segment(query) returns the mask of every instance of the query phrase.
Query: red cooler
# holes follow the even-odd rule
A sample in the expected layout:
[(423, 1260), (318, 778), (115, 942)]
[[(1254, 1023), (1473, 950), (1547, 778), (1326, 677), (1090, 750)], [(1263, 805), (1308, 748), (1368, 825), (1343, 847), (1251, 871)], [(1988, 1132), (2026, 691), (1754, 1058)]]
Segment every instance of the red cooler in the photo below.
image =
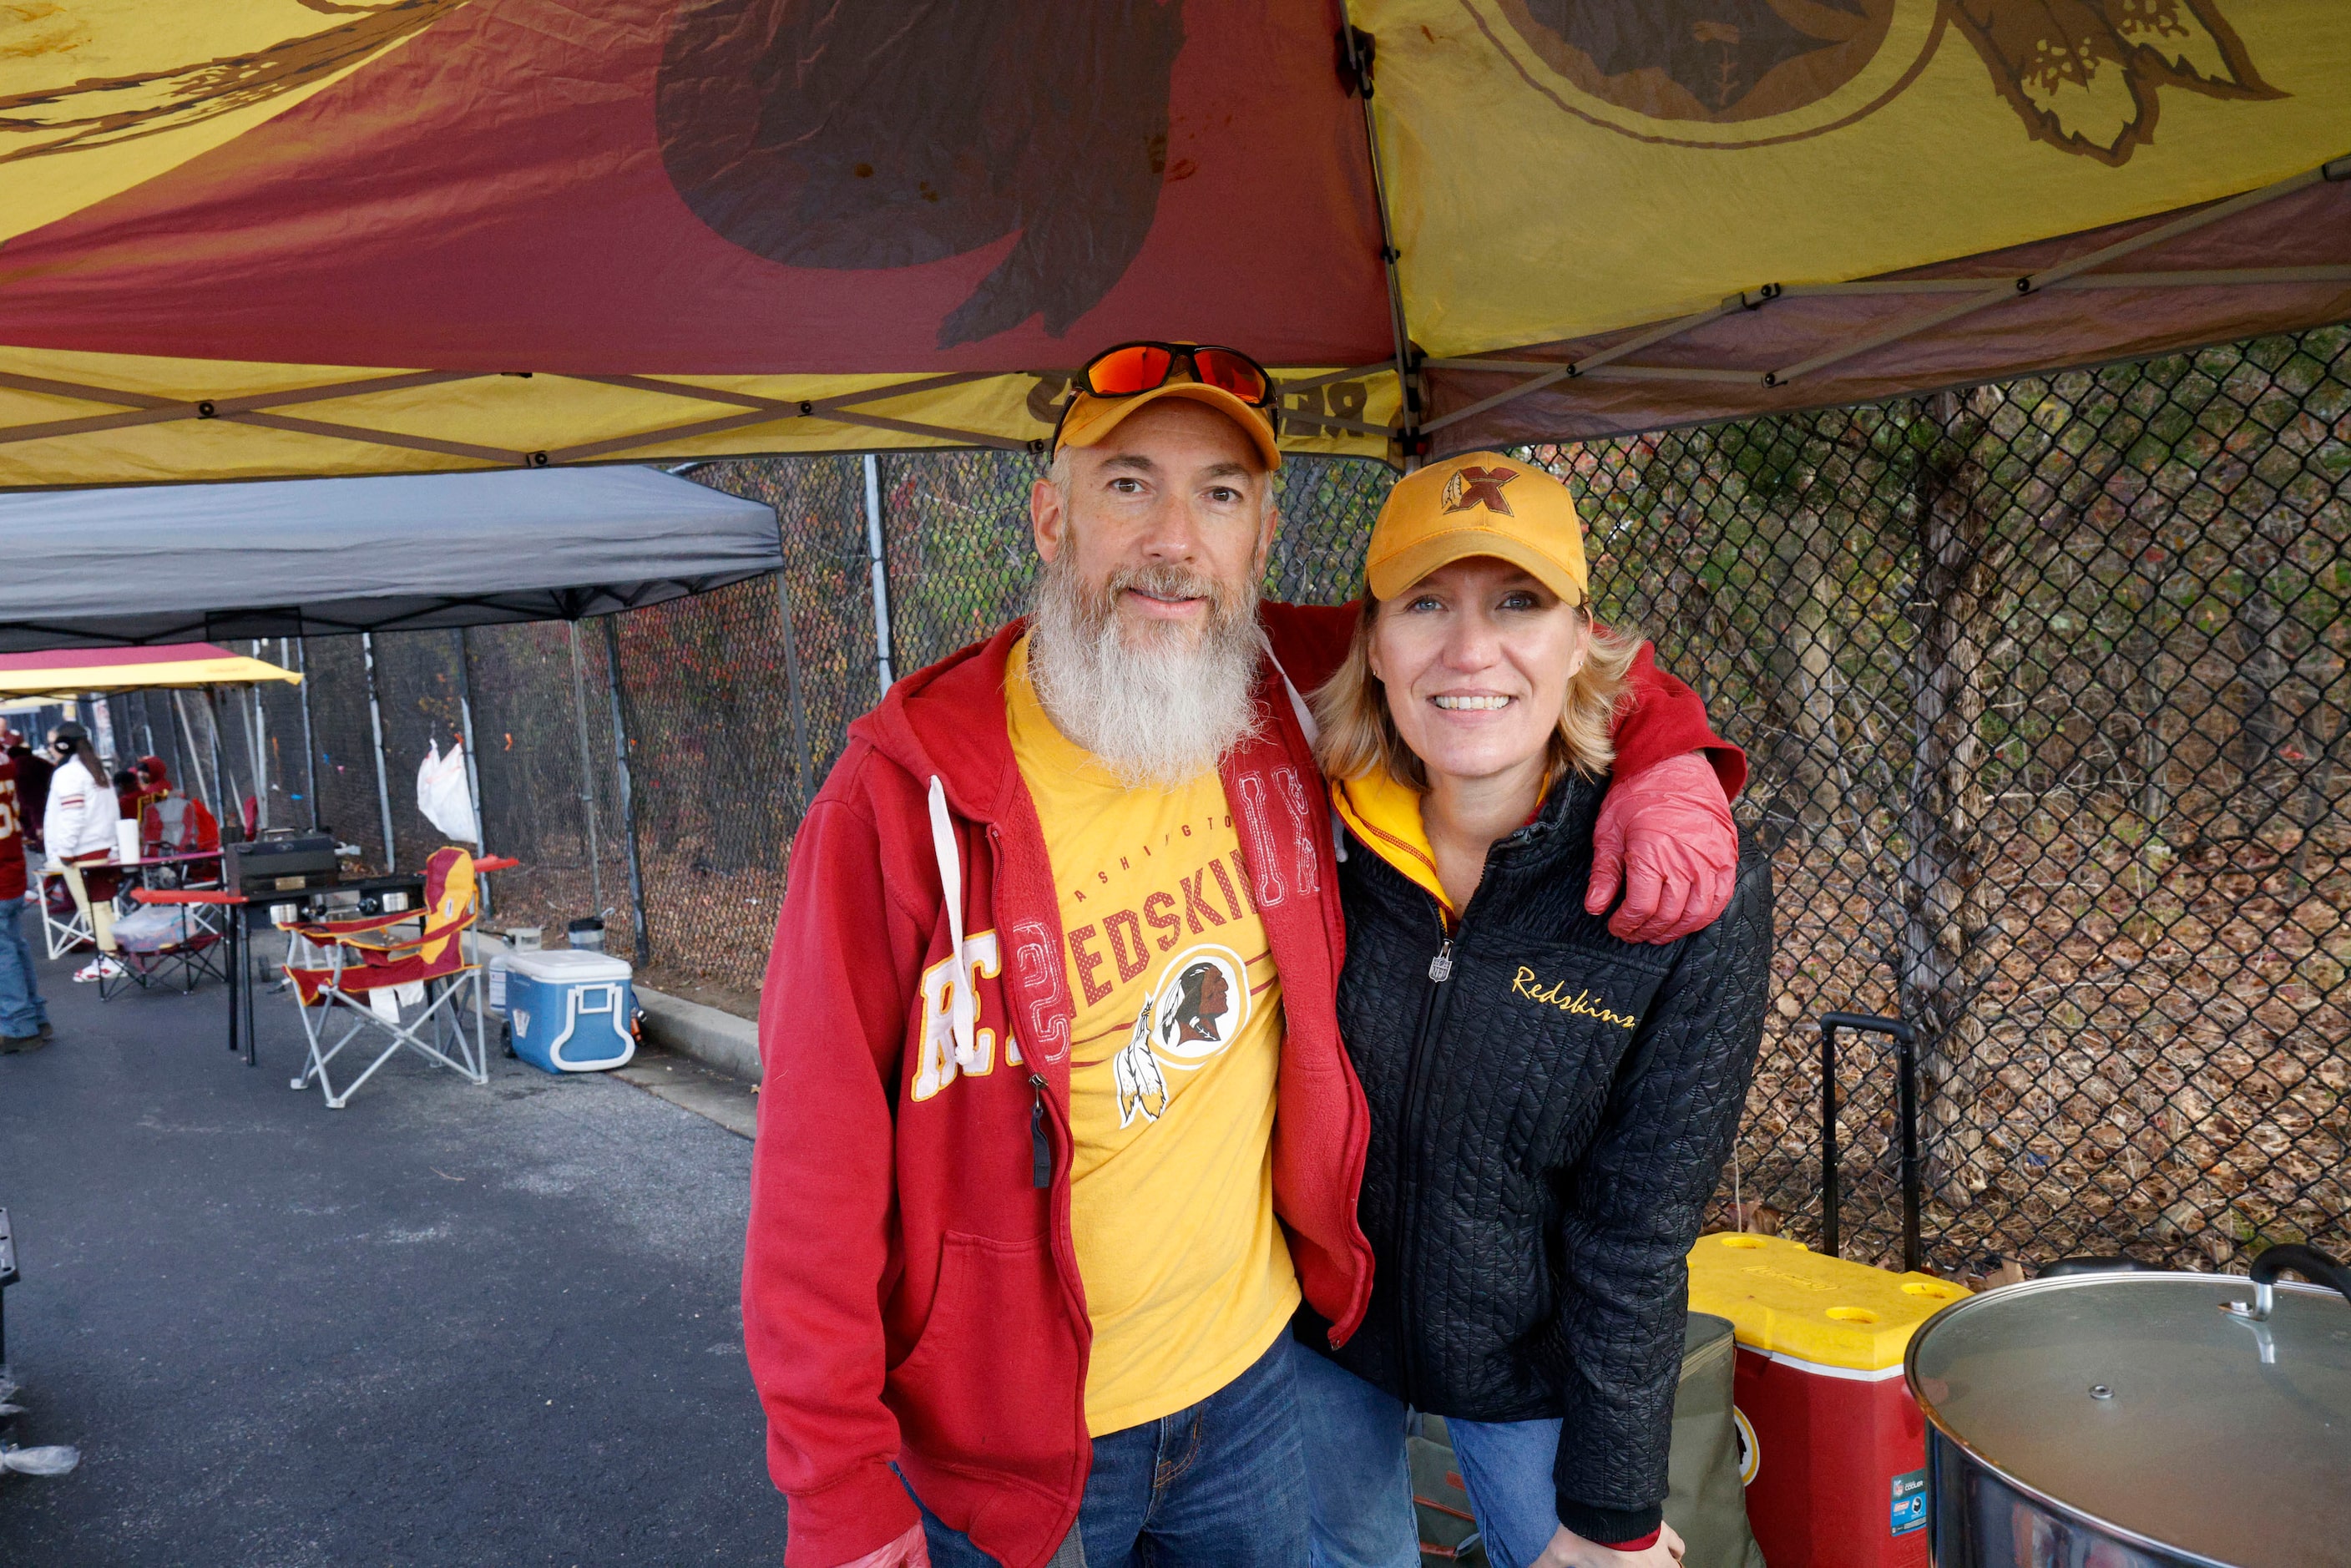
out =
[(1970, 1293), (1959, 1285), (1921, 1273), (1897, 1274), (1816, 1254), (1791, 1239), (1724, 1233), (1701, 1238), (1690, 1255), (1690, 1309), (1730, 1319), (1738, 1342), (1735, 1397), (1748, 1518), (1771, 1568), (1928, 1568), (1924, 1421), (1903, 1380), (1903, 1357), (1910, 1336), (1928, 1316)]

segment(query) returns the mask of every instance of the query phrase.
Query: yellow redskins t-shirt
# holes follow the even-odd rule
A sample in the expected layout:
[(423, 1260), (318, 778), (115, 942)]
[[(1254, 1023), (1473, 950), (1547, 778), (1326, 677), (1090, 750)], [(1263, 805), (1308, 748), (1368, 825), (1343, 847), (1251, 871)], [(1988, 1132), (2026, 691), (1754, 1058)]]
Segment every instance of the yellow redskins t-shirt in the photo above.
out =
[(1178, 789), (1128, 789), (1054, 727), (1028, 680), (1026, 637), (1012, 649), (1005, 678), (1012, 750), (1040, 815), (1059, 898), (1071, 1019), (1072, 1238), (1094, 1336), (1085, 1391), (1087, 1427), (1097, 1437), (1166, 1416), (1205, 1399), (1248, 1369), (1283, 1331), (1301, 1298), (1274, 1211), (1270, 1147), (1283, 1029), (1280, 993), (1268, 943), (1243, 874), (1240, 843), (1220, 780), (1213, 771)]

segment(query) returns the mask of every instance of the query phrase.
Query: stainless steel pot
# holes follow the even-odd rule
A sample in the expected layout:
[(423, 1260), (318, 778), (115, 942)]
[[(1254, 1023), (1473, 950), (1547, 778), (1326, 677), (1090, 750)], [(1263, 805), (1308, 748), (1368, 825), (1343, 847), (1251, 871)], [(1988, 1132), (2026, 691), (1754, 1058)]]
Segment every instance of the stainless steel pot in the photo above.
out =
[[(2338, 1568), (2351, 1562), (2351, 1272), (2305, 1247), (2274, 1247), (2257, 1260), (2252, 1278), (2152, 1271), (2071, 1271), (1988, 1292), (1940, 1312), (1913, 1337), (1905, 1361), (1909, 1387), (1928, 1416), (1931, 1552), (1936, 1568)], [(2326, 1286), (2276, 1282), (2285, 1270), (2329, 1281)]]

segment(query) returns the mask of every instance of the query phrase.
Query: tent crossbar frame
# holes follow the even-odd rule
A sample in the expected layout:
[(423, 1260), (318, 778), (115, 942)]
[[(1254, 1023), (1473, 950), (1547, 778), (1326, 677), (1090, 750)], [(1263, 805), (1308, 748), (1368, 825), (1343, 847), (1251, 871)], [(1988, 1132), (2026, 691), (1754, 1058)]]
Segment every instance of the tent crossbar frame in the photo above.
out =
[(1736, 310), (1754, 308), (1741, 294), (1704, 310), (1670, 320), (1578, 361), (1551, 363), (1542, 372), (1504, 391), (1426, 423), (1421, 428), (1423, 434), (1431, 433), (1565, 381), (1612, 365), (1617, 360), (1713, 322)]
[(635, 433), (569, 447), (531, 452), (278, 413), (274, 409), (463, 381), (493, 379), (507, 372), (435, 371), (409, 372), (214, 400), (187, 401), (85, 383), (0, 372), (0, 388), (115, 406), (121, 411), (0, 427), (0, 445), (161, 423), (214, 419), (297, 434), (421, 451), (507, 466), (542, 466), (559, 462), (576, 462), (789, 418), (809, 418), (967, 444), (1027, 452), (1030, 443), (978, 432), (925, 424), (856, 411), (860, 405), (992, 377), (1000, 372), (976, 371), (925, 377), (812, 400), (784, 400), (647, 377), (589, 374), (567, 379), (732, 405), (746, 412)]
[(1764, 371), (1761, 384), (1771, 388), (2002, 303), (2029, 297), (2108, 263), (2159, 245), (2331, 179), (2331, 163), (2217, 203), (2066, 261), (1999, 283), (1975, 295), (1780, 370)]
[[(2351, 266), (2325, 265), (2262, 268), (2178, 269), (2124, 273), (2096, 272), (2096, 268), (2315, 184), (2351, 178), (2350, 157), (2225, 200), (2037, 272), (2005, 277), (1876, 279), (1818, 285), (1771, 285), (1732, 297), (1711, 309), (1678, 318), (1576, 361), (1460, 357), (1426, 359), (1423, 368), (1528, 376), (1523, 382), (1424, 424), (1423, 434), (1450, 425), (1571, 379), (1701, 382), (1779, 387), (1795, 379), (1997, 305), (2054, 290), (2281, 285), (2351, 282)], [(1758, 371), (1729, 367), (1677, 367), (1612, 364), (1613, 361), (1738, 311), (1746, 313), (1779, 298), (1936, 293), (1964, 296), (1953, 303), (1781, 369)]]
[[(818, 399), (789, 400), (654, 377), (622, 374), (549, 376), (733, 407), (738, 412), (546, 450), (525, 451), (279, 413), (306, 404), (501, 376), (509, 372), (426, 371), (369, 377), (221, 399), (184, 400), (95, 384), (0, 371), (0, 389), (116, 406), (116, 411), (0, 427), (1, 445), (158, 423), (216, 419), (259, 428), (414, 451), (504, 466), (532, 467), (583, 462), (789, 419), (806, 419), (960, 445), (1019, 452), (1035, 452), (1037, 442), (898, 418), (865, 405), (997, 377), (1005, 371), (967, 371), (914, 378)], [(1303, 392), (1388, 368), (1384, 361), (1279, 384), (1282, 392)], [(1318, 413), (1316, 423), (1373, 436), (1393, 437), (1400, 428)]]

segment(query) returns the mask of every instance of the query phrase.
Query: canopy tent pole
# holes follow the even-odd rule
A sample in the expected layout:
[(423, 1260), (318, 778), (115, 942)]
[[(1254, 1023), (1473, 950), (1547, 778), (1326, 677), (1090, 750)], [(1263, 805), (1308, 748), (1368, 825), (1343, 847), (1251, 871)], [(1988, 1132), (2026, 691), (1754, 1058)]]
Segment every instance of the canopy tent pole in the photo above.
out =
[(219, 803), (215, 810), (224, 835), (233, 831), (242, 839), (242, 812), (229, 792), (231, 780), (227, 773), (216, 687), (205, 686), (203, 691), (211, 729), (211, 755), (215, 797)]
[(311, 831), (315, 833), (320, 831), (317, 775), (317, 751), (314, 735), (310, 688), (307, 667), (307, 638), (296, 638), (293, 643), (297, 671), (303, 677), (299, 685), (306, 771), (305, 779)]
[(376, 780), (385, 857), (384, 871), (387, 875), (395, 871), (397, 863), (383, 735), (371, 633), (363, 632), (360, 636), (374, 751)]
[(193, 792), (200, 793), (191, 782), (193, 763), (190, 755), (183, 751), (179, 725), (175, 720), (177, 693), (165, 694), (166, 720), (165, 734), (174, 784), (184, 793)]
[(584, 689), (584, 675), (577, 620), (567, 622), (575, 701), (575, 715), (580, 758), (580, 799), (583, 808), (591, 883), (591, 900), (599, 915), (605, 907), (601, 881), (600, 833)]
[(144, 744), (144, 755), (158, 756), (154, 741), (152, 719), (152, 694), (143, 690), (140, 693), (141, 715), (141, 723)]
[(635, 930), (636, 964), (640, 969), (650, 964), (650, 948), (638, 840), (638, 830), (629, 758), (629, 744), (624, 717), (620, 646), (615, 618), (603, 617), (607, 649), (609, 682), (621, 806), (624, 828)]
[[(252, 725), (250, 736), (256, 805), (256, 828), (266, 831), (270, 824), (270, 800), (272, 792), (267, 765), (266, 716), (260, 687), (256, 685), (249, 688), (252, 706)], [(256, 638), (253, 642), (253, 655), (257, 661), (262, 655), (263, 641)]]
[[(486, 851), (486, 831), (476, 761), (471, 695), (469, 636), (467, 629), (461, 627), (456, 632), (459, 674), (459, 687), (462, 746), (471, 807), (476, 830), (475, 847)], [(494, 913), (488, 880), (479, 883), (482, 913), (486, 915)]]
[(1340, 41), (1350, 89), (1360, 101), (1391, 320), (1395, 369), (1401, 400), (1399, 437), (1407, 470), (1417, 466), (1417, 442), (1423, 409), (1411, 360), (1412, 353), (1398, 264), (1402, 256), (1395, 243), (1386, 183), (1373, 110), (1375, 67), (1375, 37), (1354, 27), (1346, 0), (1340, 0)]
[(862, 465), (875, 643), (881, 692), (885, 695), (894, 681), (892, 632), (881, 506), (877, 457), (870, 453), (863, 455)]
[(212, 800), (206, 800), (201, 758), (201, 749), (196, 744), (192, 723), (186, 712), (183, 692), (175, 690), (171, 694), (172, 709), (178, 719), (180, 731), (184, 736), (186, 750), (180, 777), (186, 788), (219, 819), (216, 781)]

